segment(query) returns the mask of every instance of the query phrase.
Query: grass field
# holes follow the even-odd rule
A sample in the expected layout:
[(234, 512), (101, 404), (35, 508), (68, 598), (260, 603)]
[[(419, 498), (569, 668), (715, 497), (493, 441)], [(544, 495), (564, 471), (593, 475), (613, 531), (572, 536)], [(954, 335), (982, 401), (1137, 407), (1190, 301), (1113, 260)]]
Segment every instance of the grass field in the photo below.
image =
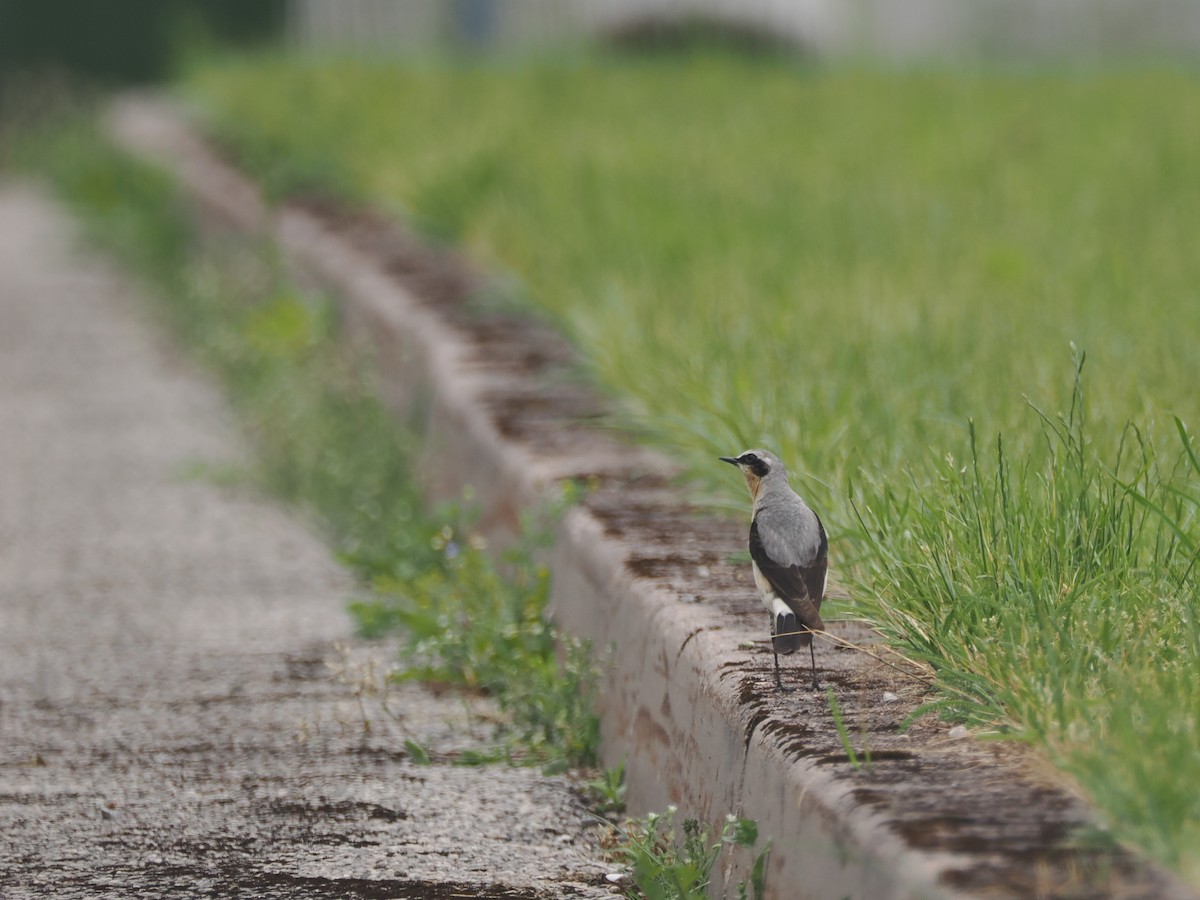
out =
[(1200, 164), (1200, 86), (1193, 72), (1162, 70), (1039, 72), (826, 70), (702, 55), (661, 60), (391, 64), (263, 59), (196, 69), (183, 86), (247, 165), (278, 193), (321, 187), (387, 208), (437, 238), (461, 244), (500, 275), (508, 291), (556, 318), (641, 428), (687, 464), (697, 480), (742, 510), (744, 490), (714, 457), (760, 444), (778, 450), (833, 531), (835, 566), (853, 586), (856, 605), (906, 651), (936, 667), (944, 711), (977, 724), (999, 724), (1040, 745), (1090, 792), (1120, 838), (1134, 842), (1200, 885), (1200, 618), (1196, 610), (1200, 467), (1185, 425), (1200, 423)]

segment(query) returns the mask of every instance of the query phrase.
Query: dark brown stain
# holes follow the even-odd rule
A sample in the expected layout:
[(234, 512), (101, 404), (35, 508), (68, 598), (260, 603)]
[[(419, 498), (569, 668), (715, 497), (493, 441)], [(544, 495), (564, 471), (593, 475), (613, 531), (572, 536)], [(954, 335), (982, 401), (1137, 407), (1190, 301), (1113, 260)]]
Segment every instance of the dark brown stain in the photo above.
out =
[(300, 820), (333, 819), (347, 820), (354, 819), (370, 819), (391, 822), (408, 819), (407, 813), (374, 803), (353, 801), (342, 801), (330, 802), (321, 798), (316, 803), (276, 800), (266, 805), (271, 814)]
[(634, 732), (635, 740), (640, 746), (655, 744), (668, 749), (671, 745), (670, 734), (653, 716), (645, 707), (640, 708), (634, 723)]
[(688, 633), (684, 640), (681, 644), (679, 650), (676, 654), (676, 663), (684, 651), (693, 638), (700, 633), (707, 629), (703, 627), (695, 629)]

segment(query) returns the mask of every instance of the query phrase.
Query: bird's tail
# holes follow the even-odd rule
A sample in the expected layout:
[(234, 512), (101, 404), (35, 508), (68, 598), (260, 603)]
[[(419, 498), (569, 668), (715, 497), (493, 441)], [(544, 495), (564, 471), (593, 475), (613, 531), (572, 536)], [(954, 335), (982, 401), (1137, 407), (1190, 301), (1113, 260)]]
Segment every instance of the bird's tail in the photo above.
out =
[(811, 634), (799, 634), (801, 626), (794, 612), (789, 610), (785, 612), (776, 611), (774, 621), (775, 625), (774, 630), (773, 645), (776, 653), (788, 654), (796, 651), (812, 638)]

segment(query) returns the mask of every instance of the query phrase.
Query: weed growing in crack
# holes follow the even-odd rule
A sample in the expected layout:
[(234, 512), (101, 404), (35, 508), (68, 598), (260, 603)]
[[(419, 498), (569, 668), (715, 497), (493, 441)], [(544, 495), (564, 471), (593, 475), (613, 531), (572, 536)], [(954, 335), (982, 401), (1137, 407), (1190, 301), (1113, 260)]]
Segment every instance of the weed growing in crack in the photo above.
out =
[(599, 816), (607, 818), (621, 814), (625, 808), (625, 771), (626, 761), (624, 757), (619, 764), (611, 768), (599, 770), (596, 776), (583, 784), (584, 795), (592, 811)]
[(404, 636), (406, 650), (397, 679), (443, 683), (493, 696), (510, 718), (507, 744), (496, 753), (514, 761), (537, 762), (552, 768), (595, 765), (599, 725), (592, 709), (596, 679), (589, 645), (559, 633), (545, 616), (549, 584), (549, 571), (536, 560), (535, 552), (548, 538), (546, 530), (526, 527), (522, 541), (502, 555), (498, 568), (481, 539), (470, 534), (469, 524), (445, 525), (432, 537), (432, 545), (444, 558), (444, 564), (408, 578), (387, 574), (372, 580), (375, 596), (351, 607), (365, 631), (396, 627)]
[[(718, 836), (714, 828), (695, 819), (685, 819), (680, 830), (675, 825), (676, 808), (670, 806), (666, 812), (629, 820), (615, 830), (609, 852), (612, 858), (628, 867), (633, 884), (625, 888), (626, 896), (635, 900), (707, 900), (716, 861), (722, 852), (752, 851), (758, 841), (758, 827), (755, 821), (728, 815)], [(740, 881), (736, 886), (738, 900), (761, 900), (765, 895), (765, 872), (770, 849), (769, 843), (752, 857), (749, 881)]]
[(868, 747), (864, 746), (862, 760), (852, 743), (842, 715), (841, 709), (832, 688), (827, 688), (826, 692), (831, 712), (838, 735), (852, 768), (856, 771), (864, 767), (869, 770), (871, 765), (871, 755)]

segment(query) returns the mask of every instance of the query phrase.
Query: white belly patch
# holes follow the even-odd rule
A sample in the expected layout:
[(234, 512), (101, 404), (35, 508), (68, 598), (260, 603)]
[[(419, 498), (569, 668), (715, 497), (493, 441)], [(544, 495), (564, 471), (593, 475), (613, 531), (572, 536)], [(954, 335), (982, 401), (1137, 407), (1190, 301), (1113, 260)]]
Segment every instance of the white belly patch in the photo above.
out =
[(787, 614), (791, 611), (787, 604), (778, 596), (768, 580), (761, 572), (756, 563), (752, 561), (752, 569), (755, 582), (760, 592), (762, 602), (764, 607), (773, 617)]

